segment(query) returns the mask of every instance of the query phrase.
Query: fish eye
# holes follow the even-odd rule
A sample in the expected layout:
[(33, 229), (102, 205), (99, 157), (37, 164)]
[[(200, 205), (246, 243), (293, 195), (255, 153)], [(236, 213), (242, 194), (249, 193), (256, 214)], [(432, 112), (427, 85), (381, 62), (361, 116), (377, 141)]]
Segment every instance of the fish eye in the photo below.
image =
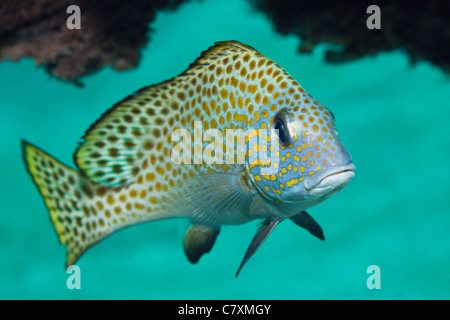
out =
[(279, 112), (278, 112), (274, 119), (273, 124), (273, 128), (275, 131), (275, 136), (276, 134), (281, 145), (286, 146), (292, 144), (293, 140), (293, 133), (291, 127), (292, 127), (291, 122), (291, 118), (287, 112), (286, 109), (283, 109)]
[(278, 138), (281, 144), (285, 146), (286, 145), (289, 143), (288, 132), (286, 132), (286, 127), (284, 123), (279, 119), (275, 119), (274, 128), (278, 133)]

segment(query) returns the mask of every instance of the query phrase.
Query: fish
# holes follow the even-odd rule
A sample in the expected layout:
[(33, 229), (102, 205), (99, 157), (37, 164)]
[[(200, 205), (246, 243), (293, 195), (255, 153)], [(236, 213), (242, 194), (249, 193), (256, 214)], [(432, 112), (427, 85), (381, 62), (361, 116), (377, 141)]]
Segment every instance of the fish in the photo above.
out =
[(250, 46), (234, 41), (221, 41), (216, 43), (204, 52), (181, 74), (171, 79), (140, 89), (112, 106), (85, 132), (73, 156), (76, 169), (72, 169), (26, 140), (22, 140), (23, 156), (26, 168), (44, 200), (60, 242), (67, 248), (67, 266), (75, 263), (87, 249), (119, 230), (132, 225), (163, 219), (177, 218), (186, 220), (189, 224), (183, 239), (183, 249), (188, 261), (194, 263), (211, 250), (223, 226), (244, 224), (256, 220), (261, 222), (236, 272), (236, 276), (278, 224), (288, 219), (321, 240), (325, 240), (323, 230), (307, 211), (343, 189), (354, 176), (355, 168), (350, 155), (339, 140), (336, 131), (334, 114), (315, 99), (290, 75), (277, 64)]

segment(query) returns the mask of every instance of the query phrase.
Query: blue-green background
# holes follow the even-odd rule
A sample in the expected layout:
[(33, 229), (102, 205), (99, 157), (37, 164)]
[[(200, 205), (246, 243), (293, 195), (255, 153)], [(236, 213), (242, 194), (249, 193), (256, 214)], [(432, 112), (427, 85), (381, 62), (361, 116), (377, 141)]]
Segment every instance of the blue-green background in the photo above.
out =
[[(412, 68), (405, 54), (399, 51), (385, 53), (340, 65), (323, 64), (324, 46), (319, 46), (312, 55), (297, 55), (299, 39), (277, 34), (265, 16), (254, 11), (247, 1), (206, 0), (189, 2), (173, 12), (159, 12), (153, 25), (152, 40), (142, 53), (142, 62), (135, 70), (120, 73), (108, 68), (84, 79), (85, 87), (79, 88), (50, 77), (30, 59), (23, 59), (20, 63), (2, 62), (0, 68), (0, 298), (7, 299), (357, 299), (450, 299), (450, 172), (449, 168), (450, 150), (450, 78), (438, 69), (423, 61)], [(334, 112), (341, 140), (351, 154), (357, 168), (355, 177), (342, 192), (309, 211), (324, 229), (327, 240), (323, 243), (290, 222), (280, 224), (235, 280), (234, 274), (256, 229), (256, 223), (223, 228), (212, 252), (195, 265), (189, 264), (182, 251), (179, 224), (176, 220), (159, 221), (134, 226), (116, 233), (89, 250), (78, 263), (81, 269), (81, 290), (70, 290), (66, 288), (65, 249), (60, 245), (42, 200), (26, 171), (22, 160), (20, 142), (23, 137), (73, 167), (72, 155), (85, 130), (111, 105), (139, 88), (168, 79), (182, 72), (200, 53), (215, 42), (223, 40), (237, 40), (252, 46), (282, 66), (315, 97)], [(377, 264), (381, 271), (381, 290), (368, 290), (366, 267)], [(367, 30), (367, 38), (376, 31)]]

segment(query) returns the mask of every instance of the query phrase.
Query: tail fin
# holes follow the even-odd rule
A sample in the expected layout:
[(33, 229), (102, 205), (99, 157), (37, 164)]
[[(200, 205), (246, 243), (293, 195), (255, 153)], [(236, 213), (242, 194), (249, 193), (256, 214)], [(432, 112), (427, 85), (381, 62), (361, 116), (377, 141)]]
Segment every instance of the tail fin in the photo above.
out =
[(89, 214), (86, 202), (90, 192), (89, 185), (93, 183), (83, 177), (76, 171), (64, 165), (43, 151), (23, 140), (22, 144), (24, 160), (28, 170), (44, 199), (59, 238), (60, 242), (65, 245), (68, 251), (66, 264), (71, 265), (78, 259), (85, 250), (104, 237), (97, 233), (94, 236), (87, 218)]

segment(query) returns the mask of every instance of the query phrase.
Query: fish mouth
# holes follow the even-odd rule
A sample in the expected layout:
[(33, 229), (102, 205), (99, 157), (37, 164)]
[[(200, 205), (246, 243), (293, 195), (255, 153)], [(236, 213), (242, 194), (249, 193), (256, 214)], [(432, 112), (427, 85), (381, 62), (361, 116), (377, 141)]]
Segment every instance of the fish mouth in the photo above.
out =
[(305, 190), (310, 191), (313, 189), (321, 189), (341, 185), (348, 183), (354, 175), (355, 166), (351, 163), (341, 166), (336, 166), (321, 170), (315, 174), (304, 181)]

